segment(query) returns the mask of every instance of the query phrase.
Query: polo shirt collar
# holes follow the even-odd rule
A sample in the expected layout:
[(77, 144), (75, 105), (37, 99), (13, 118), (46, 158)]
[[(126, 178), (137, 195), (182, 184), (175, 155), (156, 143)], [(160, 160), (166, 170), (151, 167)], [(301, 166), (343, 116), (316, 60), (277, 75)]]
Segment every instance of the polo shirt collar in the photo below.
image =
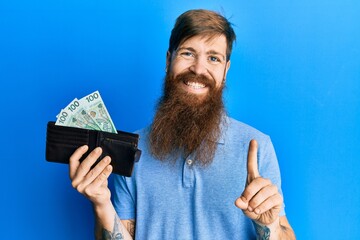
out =
[(219, 144), (225, 144), (225, 138), (226, 134), (229, 121), (229, 117), (225, 114), (223, 114), (220, 125), (220, 134), (219, 138), (216, 142)]

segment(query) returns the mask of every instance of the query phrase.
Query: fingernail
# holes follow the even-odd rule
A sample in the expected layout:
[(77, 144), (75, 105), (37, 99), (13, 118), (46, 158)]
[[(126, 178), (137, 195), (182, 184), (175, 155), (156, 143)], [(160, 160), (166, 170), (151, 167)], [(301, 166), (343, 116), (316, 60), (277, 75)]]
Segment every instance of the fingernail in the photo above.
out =
[(249, 206), (248, 207), (248, 211), (252, 212), (253, 210), (253, 208)]

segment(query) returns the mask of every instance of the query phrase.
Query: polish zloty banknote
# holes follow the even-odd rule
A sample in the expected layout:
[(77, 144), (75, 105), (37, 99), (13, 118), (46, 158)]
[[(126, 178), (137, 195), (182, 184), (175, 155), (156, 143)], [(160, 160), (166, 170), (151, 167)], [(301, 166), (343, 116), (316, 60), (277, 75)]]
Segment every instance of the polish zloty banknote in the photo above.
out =
[(111, 132), (113, 133), (117, 133), (115, 126), (108, 112), (99, 92), (95, 91), (79, 100), (81, 105), (83, 105), (86, 110), (87, 114), (94, 120), (96, 124), (100, 127), (101, 131)]
[(104, 131), (115, 133), (117, 133), (116, 129), (106, 108), (98, 91), (97, 91), (86, 96), (79, 100), (76, 98), (58, 114), (56, 123), (54, 124), (64, 126), (75, 127), (93, 130)]
[(97, 130), (101, 130), (99, 126), (96, 123), (87, 113), (83, 105), (82, 105), (80, 100), (76, 99), (74, 99), (66, 108), (61, 111), (57, 120), (56, 124), (65, 126), (82, 128), (86, 129)]
[(72, 102), (63, 109), (60, 112), (56, 117), (57, 117), (57, 121), (56, 121), (55, 125), (68, 126), (69, 124), (70, 118), (71, 120), (72, 113), (69, 108), (70, 108), (71, 103), (75, 102), (79, 99), (75, 98)]

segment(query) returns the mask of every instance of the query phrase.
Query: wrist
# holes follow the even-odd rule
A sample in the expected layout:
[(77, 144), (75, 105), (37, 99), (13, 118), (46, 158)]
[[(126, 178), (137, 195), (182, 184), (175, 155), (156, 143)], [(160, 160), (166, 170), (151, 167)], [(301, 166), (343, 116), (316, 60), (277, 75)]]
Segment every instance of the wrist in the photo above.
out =
[(264, 239), (266, 240), (279, 239), (280, 225), (280, 219), (278, 216), (275, 221), (269, 224), (265, 224), (267, 225), (258, 222), (254, 220), (253, 223), (258, 238), (256, 239)]
[(106, 200), (104, 200), (100, 202), (92, 202), (93, 208), (95, 212), (100, 212), (105, 211), (110, 208), (112, 207), (112, 203), (110, 199)]

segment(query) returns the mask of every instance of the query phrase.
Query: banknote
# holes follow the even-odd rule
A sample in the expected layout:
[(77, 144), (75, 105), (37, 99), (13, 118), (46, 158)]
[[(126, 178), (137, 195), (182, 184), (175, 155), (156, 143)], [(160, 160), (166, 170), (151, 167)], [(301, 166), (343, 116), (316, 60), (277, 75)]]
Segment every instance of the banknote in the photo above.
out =
[(117, 132), (112, 120), (98, 91), (92, 93), (80, 99), (80, 100), (76, 98), (67, 105), (57, 116), (57, 120), (55, 124), (58, 125), (73, 127), (88, 129), (92, 130), (105, 131), (114, 133), (118, 133)]
[[(68, 108), (69, 108), (71, 103), (69, 103), (66, 107), (62, 109), (58, 115), (56, 116), (57, 120), (55, 124), (55, 125), (59, 125), (66, 126), (68, 125), (72, 114), (71, 113)], [(72, 102), (78, 101), (77, 100), (77, 98), (75, 98)]]
[(90, 116), (86, 112), (84, 107), (78, 99), (75, 99), (71, 102), (70, 102), (68, 106), (61, 111), (57, 120), (56, 124), (65, 126), (82, 128), (94, 130), (101, 130), (100, 128)]
[(103, 101), (99, 92), (97, 91), (96, 91), (80, 99), (80, 103), (85, 106), (86, 110), (86, 111), (89, 115), (95, 122), (100, 128), (102, 132), (103, 131), (115, 133), (117, 133), (115, 126), (111, 118)]

